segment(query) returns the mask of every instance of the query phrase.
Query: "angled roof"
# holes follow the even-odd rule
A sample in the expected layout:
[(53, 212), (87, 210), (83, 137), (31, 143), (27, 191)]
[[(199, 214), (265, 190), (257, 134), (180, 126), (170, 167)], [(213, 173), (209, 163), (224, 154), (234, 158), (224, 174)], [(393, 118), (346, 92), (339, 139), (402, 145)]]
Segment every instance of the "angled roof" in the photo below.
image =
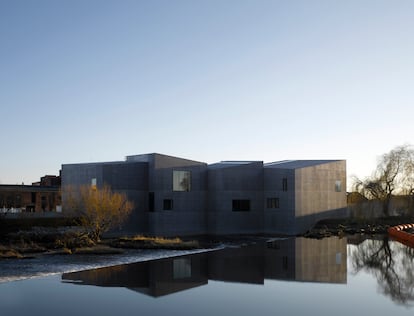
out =
[(125, 157), (126, 162), (127, 161), (137, 161), (148, 162), (152, 159), (156, 158), (157, 157), (168, 159), (173, 159), (183, 161), (185, 161), (189, 163), (202, 164), (206, 164), (203, 162), (197, 161), (184, 158), (182, 158), (175, 156), (168, 155), (157, 153), (146, 153), (148, 154), (129, 155)]
[(222, 161), (220, 162), (208, 165), (208, 168), (213, 169), (227, 168), (232, 167), (243, 166), (251, 164), (256, 164), (258, 163), (263, 164), (263, 161)]
[(297, 169), (315, 166), (318, 165), (336, 162), (343, 161), (341, 160), (285, 160), (283, 161), (282, 161), (267, 163), (263, 166), (266, 168), (271, 168), (290, 169)]

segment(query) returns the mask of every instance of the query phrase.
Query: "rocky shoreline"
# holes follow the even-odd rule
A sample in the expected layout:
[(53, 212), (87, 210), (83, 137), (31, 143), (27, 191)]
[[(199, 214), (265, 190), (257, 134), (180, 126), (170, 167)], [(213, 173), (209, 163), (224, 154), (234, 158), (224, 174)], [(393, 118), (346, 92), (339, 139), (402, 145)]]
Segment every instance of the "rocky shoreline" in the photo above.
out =
[(365, 235), (382, 235), (387, 234), (389, 228), (393, 226), (414, 222), (414, 218), (410, 217), (385, 217), (387, 218), (365, 219), (325, 220), (321, 221), (313, 228), (301, 236), (308, 238), (314, 238), (319, 239), (334, 236), (342, 237), (343, 236), (360, 234)]

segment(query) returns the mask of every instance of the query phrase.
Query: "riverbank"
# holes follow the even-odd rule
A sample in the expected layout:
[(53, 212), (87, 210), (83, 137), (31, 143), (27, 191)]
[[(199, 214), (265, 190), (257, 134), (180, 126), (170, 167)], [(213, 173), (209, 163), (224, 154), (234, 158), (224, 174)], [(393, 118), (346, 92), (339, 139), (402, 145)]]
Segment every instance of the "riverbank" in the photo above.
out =
[[(178, 250), (190, 250), (210, 247), (217, 243), (210, 241), (203, 241), (195, 239), (185, 240), (178, 238), (149, 237), (145, 236), (132, 236), (116, 238), (104, 239), (99, 242), (94, 242), (84, 233), (82, 228), (77, 226), (45, 227), (39, 227), (35, 226), (28, 230), (22, 230), (6, 234), (0, 243), (0, 259), (25, 259), (45, 255), (65, 255), (90, 254), (97, 255), (120, 254), (129, 249), (155, 249)], [(372, 219), (344, 219), (324, 220), (320, 222), (307, 232), (299, 236), (301, 237), (319, 239), (335, 236), (339, 237), (358, 234), (369, 235), (386, 234), (389, 227), (407, 223), (414, 223), (414, 217), (400, 217), (388, 217)]]
[(105, 239), (96, 242), (91, 239), (78, 227), (34, 227), (30, 230), (7, 234), (0, 243), (0, 259), (25, 259), (45, 255), (63, 255), (92, 254), (97, 255), (120, 254), (128, 249), (181, 250), (190, 250), (202, 248), (197, 240), (185, 240), (178, 238), (165, 238), (157, 237), (135, 236)]
[(319, 239), (334, 236), (342, 236), (360, 234), (372, 235), (383, 234), (387, 234), (388, 228), (401, 224), (412, 223), (414, 222), (414, 217), (395, 216), (388, 217), (365, 219), (357, 219), (353, 218), (343, 219), (337, 219), (323, 220), (318, 223), (309, 231), (302, 235), (303, 237)]

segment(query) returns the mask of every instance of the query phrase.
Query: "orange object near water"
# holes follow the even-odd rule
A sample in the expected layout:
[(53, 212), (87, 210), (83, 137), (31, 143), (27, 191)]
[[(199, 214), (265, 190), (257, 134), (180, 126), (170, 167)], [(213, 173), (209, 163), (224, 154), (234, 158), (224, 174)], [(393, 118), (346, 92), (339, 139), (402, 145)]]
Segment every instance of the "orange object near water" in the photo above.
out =
[(409, 233), (405, 231), (407, 229), (414, 228), (414, 224), (405, 224), (401, 225), (395, 226), (388, 228), (388, 235), (392, 237), (393, 239), (406, 245), (410, 247), (414, 248), (414, 234)]

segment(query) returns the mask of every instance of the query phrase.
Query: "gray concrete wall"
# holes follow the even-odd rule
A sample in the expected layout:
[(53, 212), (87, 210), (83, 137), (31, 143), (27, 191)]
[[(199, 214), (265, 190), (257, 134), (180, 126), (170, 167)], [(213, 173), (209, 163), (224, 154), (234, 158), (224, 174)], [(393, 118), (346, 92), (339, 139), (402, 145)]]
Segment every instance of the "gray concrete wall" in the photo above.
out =
[[(295, 176), (295, 198), (296, 202), (295, 209), (295, 215), (297, 219), (295, 231), (298, 233), (304, 232), (314, 225), (318, 221), (325, 218), (330, 218), (343, 217), (347, 216), (346, 185), (346, 165), (345, 161), (335, 161), (305, 168), (296, 169)], [(336, 181), (341, 181), (341, 191), (337, 193), (335, 185)]]
[[(219, 167), (215, 166), (208, 169), (208, 230), (209, 234), (255, 234), (263, 232), (263, 162), (253, 162), (253, 163), (234, 166)], [(233, 212), (233, 200), (250, 200), (250, 211)]]
[[(295, 185), (295, 169), (286, 169), (272, 168), (264, 167), (264, 232), (270, 234), (284, 234), (288, 235), (295, 234), (295, 195), (294, 191)], [(267, 198), (279, 198), (279, 208), (267, 208)], [(283, 190), (283, 179), (287, 179), (287, 190)]]
[[(205, 234), (206, 233), (207, 175), (207, 165), (203, 163), (156, 154), (151, 157), (151, 167), (149, 172), (150, 182), (150, 190), (154, 195), (154, 212), (149, 213), (149, 230), (152, 235), (159, 235), (168, 236)], [(191, 187), (190, 191), (173, 191), (173, 171), (187, 171), (191, 173)], [(173, 206), (171, 210), (164, 210), (164, 199), (172, 199)]]
[(62, 188), (64, 189), (69, 186), (76, 187), (83, 185), (91, 185), (91, 181), (93, 178), (97, 179), (97, 185), (102, 187), (103, 183), (103, 167), (104, 163), (89, 163), (85, 164), (66, 164), (62, 165), (62, 173), (61, 171), (62, 179)]

